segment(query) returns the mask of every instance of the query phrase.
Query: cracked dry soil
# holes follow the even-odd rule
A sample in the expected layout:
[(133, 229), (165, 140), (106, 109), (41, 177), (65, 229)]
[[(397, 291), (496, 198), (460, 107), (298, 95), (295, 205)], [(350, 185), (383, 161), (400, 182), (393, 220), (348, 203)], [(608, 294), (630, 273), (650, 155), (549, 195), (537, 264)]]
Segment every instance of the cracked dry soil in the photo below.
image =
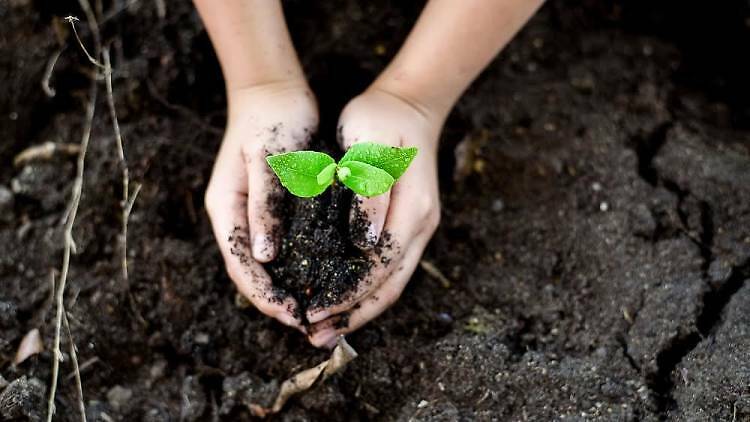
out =
[[(398, 304), (348, 340), (361, 354), (343, 374), (291, 402), (277, 420), (379, 420), (750, 420), (750, 89), (750, 66), (741, 46), (750, 45), (748, 3), (730, 0), (709, 8), (677, 2), (569, 2), (551, 0), (464, 96), (445, 127), (440, 164), (444, 219), (424, 257), (451, 279), (448, 287), (418, 270)], [(325, 358), (298, 334), (235, 302), (234, 288), (224, 272), (201, 201), (221, 135), (225, 106), (220, 73), (207, 37), (188, 0), (169, 2), (167, 15), (160, 19), (152, 2), (135, 2), (103, 23), (104, 39), (113, 41), (115, 95), (133, 179), (145, 183), (130, 222), (131, 288), (119, 279), (117, 242), (120, 188), (113, 135), (105, 112), (96, 116), (80, 215), (75, 231), (78, 254), (74, 257), (66, 300), (78, 348), (89, 420), (199, 421), (252, 419), (243, 404), (271, 399), (280, 379)], [(53, 336), (48, 273), (60, 264), (62, 219), (74, 169), (73, 160), (64, 157), (13, 168), (12, 157), (26, 147), (46, 141), (78, 142), (88, 74), (86, 59), (69, 42), (51, 79), (58, 96), (46, 99), (39, 85), (47, 61), (56, 51), (59, 16), (82, 15), (75, 2), (15, 1), (0, 3), (0, 87), (0, 417), (40, 420), (51, 360), (49, 348), (15, 368), (10, 363), (23, 334), (38, 326), (47, 347)], [(291, 30), (322, 110), (321, 136), (334, 136), (336, 115), (346, 100), (366, 86), (394, 53), (420, 9), (420, 4), (286, 1)], [(68, 360), (64, 361), (57, 403), (60, 421), (78, 420)], [(454, 181), (454, 149), (460, 140), (471, 155)], [(121, 4), (104, 0), (105, 11)]]

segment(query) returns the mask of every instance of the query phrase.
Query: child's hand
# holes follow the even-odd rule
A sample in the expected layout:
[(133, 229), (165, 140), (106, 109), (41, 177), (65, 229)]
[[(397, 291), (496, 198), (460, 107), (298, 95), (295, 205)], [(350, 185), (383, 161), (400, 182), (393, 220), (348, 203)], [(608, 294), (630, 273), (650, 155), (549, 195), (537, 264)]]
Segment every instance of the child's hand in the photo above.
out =
[(284, 192), (265, 161), (266, 155), (305, 148), (318, 125), (318, 113), (315, 99), (304, 81), (273, 83), (229, 92), (229, 113), (226, 131), (205, 196), (206, 206), (228, 273), (241, 293), (246, 297), (263, 313), (287, 325), (301, 329), (301, 321), (292, 315), (297, 305), (290, 295), (283, 302), (274, 294), (271, 279), (261, 265), (273, 259), (278, 251), (277, 240), (279, 220), (274, 212), (274, 204)]
[[(352, 332), (379, 315), (397, 300), (416, 267), (427, 243), (438, 225), (440, 213), (436, 161), (437, 140), (442, 126), (442, 119), (431, 112), (392, 93), (376, 88), (372, 88), (351, 101), (343, 111), (339, 121), (342, 148), (346, 149), (354, 143), (371, 141), (394, 146), (415, 146), (420, 150), (410, 167), (390, 192), (371, 198), (354, 197), (358, 207), (367, 214), (370, 228), (367, 242), (359, 246), (367, 250), (376, 264), (360, 285), (343, 303), (326, 308), (311, 309), (307, 313), (308, 320), (315, 324), (309, 329), (311, 343), (317, 347), (334, 345), (337, 335)], [(347, 311), (349, 315), (348, 324), (341, 328), (334, 328), (341, 315)], [(372, 248), (377, 242), (383, 246), (380, 256)]]

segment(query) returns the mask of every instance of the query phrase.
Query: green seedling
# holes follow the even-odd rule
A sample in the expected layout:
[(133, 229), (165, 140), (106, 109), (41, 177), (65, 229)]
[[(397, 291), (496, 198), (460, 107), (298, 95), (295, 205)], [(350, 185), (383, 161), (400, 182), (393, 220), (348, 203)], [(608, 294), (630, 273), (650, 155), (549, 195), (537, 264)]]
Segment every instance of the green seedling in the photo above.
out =
[(418, 150), (414, 147), (401, 148), (372, 143), (358, 143), (350, 147), (338, 163), (331, 157), (325, 153), (313, 151), (298, 151), (268, 156), (266, 160), (285, 188), (294, 195), (300, 197), (314, 197), (324, 192), (337, 179), (354, 192), (366, 197), (376, 196), (387, 192), (406, 170), (416, 155)]

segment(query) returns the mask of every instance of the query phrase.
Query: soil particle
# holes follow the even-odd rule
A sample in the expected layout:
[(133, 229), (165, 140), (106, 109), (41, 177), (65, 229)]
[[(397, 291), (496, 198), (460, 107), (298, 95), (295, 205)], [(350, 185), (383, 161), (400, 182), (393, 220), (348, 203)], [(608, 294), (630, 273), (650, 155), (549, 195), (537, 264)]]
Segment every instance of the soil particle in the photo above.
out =
[(189, 375), (183, 381), (181, 391), (181, 397), (182, 401), (180, 413), (180, 420), (192, 422), (202, 420), (207, 407), (207, 398), (203, 386), (200, 381), (200, 377), (196, 375)]
[(13, 221), (14, 215), (14, 196), (12, 191), (6, 187), (0, 184), (0, 223), (7, 223)]
[(108, 402), (115, 410), (119, 410), (123, 408), (133, 397), (133, 393), (131, 389), (126, 388), (119, 385), (116, 385), (110, 389), (107, 393), (107, 398)]
[(22, 418), (35, 422), (42, 420), (46, 408), (44, 396), (46, 392), (45, 383), (36, 378), (28, 378), (24, 375), (10, 383), (0, 394), (0, 415), (6, 420), (12, 420)]
[(222, 384), (221, 406), (219, 412), (220, 414), (225, 415), (231, 414), (237, 407), (241, 406), (246, 407), (251, 405), (258, 405), (262, 407), (270, 408), (279, 390), (278, 382), (274, 381), (267, 383), (252, 373), (244, 372), (234, 376), (226, 377)]

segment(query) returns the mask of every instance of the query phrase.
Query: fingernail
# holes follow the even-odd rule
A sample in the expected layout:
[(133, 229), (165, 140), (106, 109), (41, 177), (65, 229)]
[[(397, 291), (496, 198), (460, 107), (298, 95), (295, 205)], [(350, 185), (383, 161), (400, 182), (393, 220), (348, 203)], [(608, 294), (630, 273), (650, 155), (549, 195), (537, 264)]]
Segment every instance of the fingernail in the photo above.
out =
[(276, 315), (275, 318), (281, 322), (282, 324), (293, 327), (297, 327), (299, 326), (299, 322), (297, 319), (290, 315), (282, 312)]
[(256, 260), (262, 262), (268, 262), (272, 255), (272, 246), (267, 235), (262, 234), (254, 236), (253, 240), (252, 249), (253, 255)]
[(370, 245), (374, 246), (378, 243), (379, 237), (382, 227), (374, 222), (368, 225), (367, 237), (367, 241)]
[(310, 323), (316, 323), (326, 319), (330, 316), (330, 312), (326, 311), (309, 311), (307, 314), (307, 318)]

